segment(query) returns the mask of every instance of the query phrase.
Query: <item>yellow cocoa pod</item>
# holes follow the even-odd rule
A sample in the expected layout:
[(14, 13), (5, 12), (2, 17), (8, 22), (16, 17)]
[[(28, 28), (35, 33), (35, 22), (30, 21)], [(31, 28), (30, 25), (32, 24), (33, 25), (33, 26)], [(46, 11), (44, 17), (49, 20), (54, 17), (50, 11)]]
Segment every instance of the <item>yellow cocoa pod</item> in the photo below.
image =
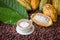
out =
[(29, 4), (29, 2), (28, 4), (26, 0), (16, 0), (27, 10), (31, 10), (31, 8)]
[(40, 0), (31, 0), (31, 6), (33, 10), (36, 10), (39, 6)]
[(45, 15), (41, 13), (35, 13), (31, 15), (31, 18), (33, 22), (40, 26), (47, 27), (51, 26), (53, 24), (52, 19), (48, 16)]
[(26, 0), (26, 2), (30, 4), (31, 2), (31, 0)]
[(43, 12), (44, 14), (49, 16), (49, 18), (50, 16), (53, 21), (54, 22), (58, 21), (57, 20), (57, 14), (55, 8), (50, 4), (45, 4), (43, 8)]

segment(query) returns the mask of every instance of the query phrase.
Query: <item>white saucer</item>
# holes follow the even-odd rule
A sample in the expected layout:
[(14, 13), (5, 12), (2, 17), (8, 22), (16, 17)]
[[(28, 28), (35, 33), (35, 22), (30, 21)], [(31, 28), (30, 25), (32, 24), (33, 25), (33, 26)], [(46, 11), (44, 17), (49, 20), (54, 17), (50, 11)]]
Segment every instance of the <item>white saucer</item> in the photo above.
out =
[(18, 33), (22, 35), (28, 35), (32, 33), (33, 33), (34, 29), (34, 27), (33, 25), (31, 31), (27, 32), (23, 32), (16, 27), (17, 34)]

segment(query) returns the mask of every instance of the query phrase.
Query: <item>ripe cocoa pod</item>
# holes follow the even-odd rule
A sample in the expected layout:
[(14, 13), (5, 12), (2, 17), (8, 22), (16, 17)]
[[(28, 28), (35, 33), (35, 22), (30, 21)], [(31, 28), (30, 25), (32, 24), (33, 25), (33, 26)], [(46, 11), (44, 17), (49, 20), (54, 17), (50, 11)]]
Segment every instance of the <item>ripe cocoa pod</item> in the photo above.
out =
[(27, 10), (31, 10), (31, 8), (29, 4), (28, 4), (26, 0), (16, 0)]
[(40, 26), (47, 27), (51, 26), (53, 24), (52, 19), (48, 16), (45, 15), (41, 13), (35, 13), (31, 15), (31, 18), (33, 22)]
[(33, 10), (36, 10), (39, 6), (40, 0), (31, 0), (31, 6)]
[(31, 2), (31, 0), (25, 0), (26, 2), (30, 4)]
[(44, 14), (49, 16), (49, 18), (50, 16), (53, 21), (54, 22), (58, 21), (57, 20), (57, 16), (56, 9), (50, 4), (45, 4), (43, 8), (43, 12)]

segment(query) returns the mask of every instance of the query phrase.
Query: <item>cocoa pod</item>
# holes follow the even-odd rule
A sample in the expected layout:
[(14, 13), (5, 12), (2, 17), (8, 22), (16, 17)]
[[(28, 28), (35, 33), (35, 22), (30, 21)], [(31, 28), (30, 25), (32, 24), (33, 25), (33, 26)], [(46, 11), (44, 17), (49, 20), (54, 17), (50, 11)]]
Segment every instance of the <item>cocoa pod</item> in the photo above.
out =
[(31, 8), (29, 4), (28, 4), (26, 0), (16, 0), (27, 10), (31, 10)]
[(25, 0), (26, 2), (30, 4), (31, 2), (31, 0)]
[(53, 24), (52, 19), (48, 16), (45, 15), (41, 13), (35, 13), (31, 15), (31, 18), (33, 22), (40, 26), (47, 27), (51, 26)]
[(53, 21), (54, 22), (58, 21), (57, 20), (57, 16), (56, 9), (50, 4), (45, 4), (43, 8), (43, 12), (44, 14), (49, 16), (49, 18), (50, 16)]
[(31, 6), (33, 10), (36, 10), (39, 6), (40, 0), (31, 0)]
[(43, 11), (41, 10), (43, 10), (43, 6), (46, 4), (48, 0), (41, 0), (39, 7), (39, 10)]

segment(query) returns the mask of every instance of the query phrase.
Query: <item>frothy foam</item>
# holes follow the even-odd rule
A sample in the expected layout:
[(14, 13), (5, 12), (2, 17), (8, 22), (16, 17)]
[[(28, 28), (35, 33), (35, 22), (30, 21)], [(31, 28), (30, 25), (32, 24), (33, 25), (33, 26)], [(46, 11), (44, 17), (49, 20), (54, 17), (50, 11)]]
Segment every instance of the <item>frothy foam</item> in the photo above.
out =
[(25, 22), (21, 22), (20, 25), (20, 26), (24, 28), (24, 27), (28, 27), (29, 23)]

